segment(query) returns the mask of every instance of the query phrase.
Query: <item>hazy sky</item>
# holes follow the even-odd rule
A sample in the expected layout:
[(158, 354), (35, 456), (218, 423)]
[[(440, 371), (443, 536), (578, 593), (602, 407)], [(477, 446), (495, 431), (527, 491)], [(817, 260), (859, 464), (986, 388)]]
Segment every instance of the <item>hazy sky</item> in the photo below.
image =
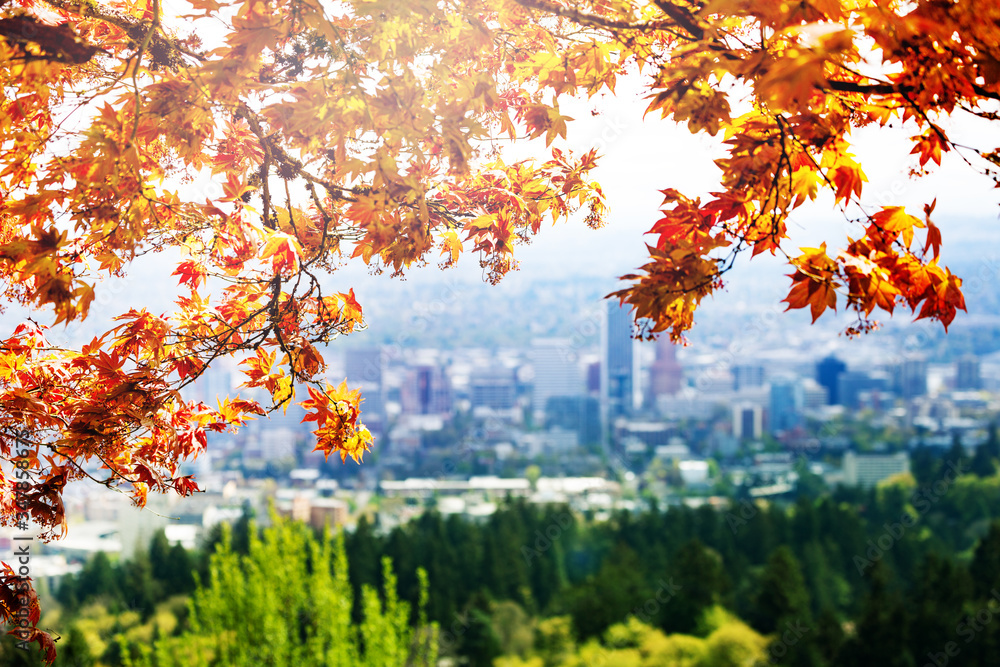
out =
[[(617, 97), (603, 95), (588, 101), (562, 101), (561, 111), (577, 119), (569, 124), (568, 142), (556, 142), (579, 152), (596, 146), (603, 156), (594, 175), (604, 189), (610, 205), (609, 225), (599, 230), (589, 230), (580, 221), (545, 227), (529, 246), (518, 248), (521, 270), (505, 279), (518, 283), (558, 277), (581, 276), (605, 277), (609, 280), (642, 264), (645, 259), (644, 234), (657, 219), (662, 196), (658, 191), (671, 186), (690, 196), (704, 196), (719, 188), (719, 171), (712, 161), (724, 155), (720, 136), (692, 135), (684, 128), (660, 119), (658, 112), (642, 119), (646, 104), (637, 81), (619, 83)], [(968, 260), (968, 254), (999, 245), (1000, 191), (953, 152), (944, 155), (943, 166), (930, 176), (914, 181), (906, 172), (917, 165), (917, 156), (909, 154), (913, 144), (897, 125), (896, 129), (868, 127), (854, 133), (855, 153), (868, 178), (863, 199), (870, 213), (882, 205), (906, 205), (911, 213), (922, 217), (923, 205), (938, 197), (934, 220), (943, 229), (943, 261)], [(849, 227), (840, 213), (834, 210), (832, 194), (821, 194), (817, 200), (797, 210), (790, 221), (788, 251), (794, 254), (800, 246), (817, 245), (825, 239), (832, 251), (844, 245), (848, 234), (860, 235), (860, 226)], [(955, 141), (990, 149), (1000, 146), (1000, 128), (966, 114), (963, 119), (948, 119), (942, 124)], [(730, 275), (735, 292), (744, 277), (753, 281), (763, 280), (775, 290), (788, 283), (783, 262), (762, 256)], [(507, 150), (508, 159), (537, 153), (544, 148), (540, 142), (514, 145)], [(434, 282), (449, 278), (432, 267), (410, 273), (409, 281)], [(464, 279), (479, 273), (473, 256), (463, 256), (458, 271)], [(342, 275), (367, 284), (364, 266), (353, 266)], [(603, 112), (593, 117), (591, 109)]]
[[(640, 81), (620, 81), (617, 96), (602, 95), (589, 100), (561, 102), (562, 112), (577, 119), (569, 124), (569, 141), (556, 143), (580, 152), (595, 146), (603, 156), (594, 176), (604, 188), (610, 207), (609, 224), (601, 230), (589, 230), (580, 220), (545, 227), (529, 246), (519, 248), (520, 270), (504, 280), (511, 288), (523, 289), (538, 281), (583, 276), (605, 279), (612, 286), (615, 277), (640, 266), (645, 260), (644, 234), (658, 217), (662, 188), (675, 188), (690, 196), (704, 196), (719, 188), (719, 171), (712, 161), (724, 154), (721, 137), (697, 136), (652, 114), (645, 119)], [(998, 190), (954, 153), (945, 154), (943, 166), (932, 176), (916, 181), (906, 175), (918, 162), (910, 152), (912, 145), (903, 131), (869, 127), (854, 134), (856, 153), (869, 179), (864, 197), (867, 206), (905, 204), (918, 216), (924, 204), (938, 197), (935, 219), (943, 231), (945, 264), (958, 258), (966, 264), (979, 253), (999, 248)], [(169, 309), (176, 283), (171, 262), (164, 255), (141, 258), (128, 277), (99, 286), (96, 309), (120, 313), (134, 305), (160, 311)], [(405, 283), (382, 276), (372, 277), (359, 259), (350, 263), (330, 281), (340, 290), (355, 286), (363, 305), (365, 294), (445, 281), (477, 281), (481, 274), (474, 255), (465, 254), (457, 269), (443, 273), (436, 268), (438, 257), (432, 257), (429, 268), (411, 270)], [(786, 265), (764, 255), (730, 274), (731, 291), (706, 303), (707, 310), (736, 308), (744, 298), (753, 297), (780, 300), (780, 290), (788, 284)], [(802, 207), (792, 216), (788, 251), (826, 240), (832, 250), (843, 245), (850, 230), (841, 215), (833, 210), (832, 195), (822, 195), (816, 202)], [(953, 140), (989, 149), (1000, 146), (1000, 127), (966, 117), (943, 122)], [(515, 144), (505, 149), (508, 160), (545, 151), (542, 141)], [(20, 319), (13, 311), (4, 320)]]

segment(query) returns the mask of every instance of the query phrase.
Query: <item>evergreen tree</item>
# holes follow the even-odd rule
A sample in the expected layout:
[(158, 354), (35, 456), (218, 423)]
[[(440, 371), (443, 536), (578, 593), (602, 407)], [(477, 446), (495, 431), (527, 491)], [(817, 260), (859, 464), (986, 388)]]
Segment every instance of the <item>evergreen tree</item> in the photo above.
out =
[(73, 623), (69, 627), (63, 641), (59, 645), (55, 667), (91, 667), (94, 663), (94, 658), (91, 653), (90, 647), (77, 624)]
[(919, 660), (929, 653), (939, 652), (950, 641), (955, 640), (955, 632), (964, 614), (964, 605), (971, 596), (971, 584), (967, 571), (948, 560), (931, 553), (925, 559), (915, 574), (914, 587), (910, 594), (907, 606), (910, 618), (910, 649)]
[(980, 541), (975, 550), (969, 569), (974, 593), (977, 599), (984, 599), (989, 597), (993, 588), (1000, 588), (1000, 521), (992, 521), (986, 534)]
[(98, 552), (86, 562), (77, 578), (75, 586), (76, 598), (82, 603), (94, 597), (100, 596), (116, 601), (120, 599), (121, 593), (118, 574), (115, 567), (111, 563), (106, 553)]
[(751, 619), (751, 626), (765, 634), (773, 633), (786, 621), (804, 621), (810, 618), (809, 599), (799, 562), (790, 549), (783, 545), (773, 552), (761, 576), (754, 602), (754, 613)]
[(468, 662), (469, 667), (492, 667), (494, 660), (501, 655), (501, 642), (494, 629), (490, 614), (490, 603), (484, 595), (477, 595), (472, 600), (470, 606), (466, 611), (466, 616), (468, 624), (460, 640), (459, 651)]
[(76, 609), (80, 603), (77, 594), (77, 576), (73, 573), (69, 573), (60, 578), (58, 587), (56, 591), (56, 599), (65, 609)]
[(998, 426), (996, 422), (992, 422), (989, 426), (987, 439), (983, 446), (985, 447), (987, 452), (992, 459), (1000, 459), (1000, 436), (998, 436)]
[(140, 613), (145, 620), (153, 611), (155, 606), (162, 598), (162, 585), (154, 579), (148, 554), (144, 550), (137, 549), (132, 558), (120, 566), (122, 574), (122, 593), (124, 601), (127, 607)]
[(729, 581), (726, 576), (721, 557), (699, 541), (695, 539), (687, 542), (679, 549), (669, 570), (671, 582), (678, 587), (677, 593), (665, 604), (661, 605), (660, 618), (660, 626), (668, 633), (680, 633), (689, 634), (694, 631), (704, 611), (720, 601), (729, 588)]
[(938, 478), (938, 471), (940, 462), (931, 448), (925, 445), (921, 444), (912, 451), (911, 458), (911, 471), (917, 484), (922, 487), (932, 483)]
[(962, 443), (960, 433), (954, 432), (952, 439), (952, 443), (943, 460), (942, 473), (946, 470), (954, 469), (960, 471), (964, 474), (970, 470), (970, 460)]
[(979, 477), (987, 477), (991, 476), (996, 472), (998, 459), (1000, 461), (1000, 439), (998, 439), (997, 428), (996, 423), (991, 423), (988, 430), (987, 440), (976, 448), (971, 465), (971, 471)]
[(823, 657), (823, 664), (832, 665), (839, 664), (838, 657), (845, 638), (845, 634), (842, 624), (833, 611), (828, 608), (823, 608), (816, 618), (816, 627), (815, 634), (811, 639), (817, 653)]
[(845, 667), (915, 667), (915, 662), (909, 648), (909, 620), (903, 601), (898, 594), (890, 590), (887, 568), (878, 560), (867, 573), (870, 580), (870, 589), (860, 616), (857, 620), (855, 634), (843, 646), (839, 663)]
[[(612, 624), (623, 622), (630, 613), (646, 614), (643, 606), (651, 592), (646, 584), (641, 561), (633, 550), (619, 543), (610, 553), (597, 573), (569, 591), (568, 596), (568, 606), (577, 635), (581, 640), (601, 635)], [(666, 605), (674, 603), (672, 599)]]
[(819, 664), (819, 658), (814, 643), (815, 634), (810, 634), (814, 624), (811, 617), (809, 596), (799, 562), (789, 547), (782, 545), (772, 553), (759, 581), (757, 593), (754, 598), (752, 625), (764, 634), (775, 634), (770, 650), (773, 655), (780, 658), (782, 664), (791, 667), (809, 667)]
[(153, 576), (160, 585), (163, 596), (188, 593), (194, 589), (194, 581), (193, 572), (194, 564), (191, 556), (181, 544), (170, 545), (162, 529), (155, 534), (149, 545), (149, 561)]
[(379, 564), (380, 548), (379, 541), (367, 517), (363, 514), (358, 520), (355, 530), (346, 536), (345, 543), (350, 581), (353, 589), (355, 603), (353, 610), (353, 616), (356, 622), (361, 620), (362, 612), (362, 600), (361, 591), (365, 586), (374, 587), (379, 586)]

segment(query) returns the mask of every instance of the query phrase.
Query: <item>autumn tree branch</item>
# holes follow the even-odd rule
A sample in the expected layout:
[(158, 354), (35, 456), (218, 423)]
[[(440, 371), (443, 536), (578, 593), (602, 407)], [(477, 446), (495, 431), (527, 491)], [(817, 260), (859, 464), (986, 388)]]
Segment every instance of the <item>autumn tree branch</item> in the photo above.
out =
[(664, 21), (645, 22), (633, 23), (584, 12), (573, 7), (569, 7), (549, 0), (515, 0), (520, 6), (566, 18), (585, 26), (616, 31), (635, 31), (644, 32), (665, 31), (680, 37), (682, 36), (676, 32), (672, 23)]
[(151, 33), (148, 48), (155, 64), (175, 69), (181, 65), (180, 54), (201, 61), (207, 60), (204, 55), (185, 46), (181, 41), (164, 33), (157, 17), (150, 21), (140, 21), (123, 13), (93, 2), (77, 2), (73, 0), (42, 0), (51, 7), (84, 18), (98, 20), (117, 27), (126, 33), (135, 43), (141, 43), (147, 34)]

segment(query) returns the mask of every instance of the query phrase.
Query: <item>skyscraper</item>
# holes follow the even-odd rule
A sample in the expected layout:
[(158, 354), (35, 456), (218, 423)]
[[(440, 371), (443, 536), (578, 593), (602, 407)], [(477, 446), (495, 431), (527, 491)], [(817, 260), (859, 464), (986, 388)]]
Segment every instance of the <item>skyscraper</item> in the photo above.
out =
[(663, 395), (673, 395), (678, 393), (682, 387), (683, 377), (683, 370), (676, 358), (676, 347), (667, 336), (663, 336), (656, 342), (656, 358), (650, 369), (650, 392), (652, 396), (652, 402), (655, 403), (656, 397)]
[(838, 376), (837, 391), (839, 404), (851, 410), (858, 408), (862, 398), (866, 393), (873, 392), (877, 394), (889, 390), (890, 384), (884, 375), (872, 374), (860, 371), (845, 371)]
[(839, 391), (839, 378), (846, 370), (846, 364), (835, 357), (831, 356), (819, 362), (816, 366), (816, 379), (820, 386), (826, 387), (829, 404), (834, 405), (843, 404)]
[(602, 337), (601, 391), (602, 407), (608, 424), (618, 417), (630, 415), (633, 408), (636, 375), (633, 332), (634, 328), (633, 310), (629, 307), (622, 307), (617, 301), (607, 300)]
[(744, 403), (733, 406), (733, 436), (738, 439), (743, 440), (758, 439), (762, 436), (763, 426), (763, 411), (761, 406), (747, 403)]
[(546, 339), (535, 339), (532, 343), (531, 355), (534, 374), (533, 408), (536, 413), (543, 413), (549, 398), (556, 396), (580, 396), (583, 392), (583, 383), (573, 344), (569, 339), (548, 338)]
[(915, 356), (904, 360), (893, 368), (893, 387), (898, 396), (908, 400), (927, 394), (927, 363), (923, 358)]
[(470, 399), (473, 407), (482, 407), (497, 410), (505, 410), (513, 408), (516, 403), (516, 388), (514, 370), (507, 368), (492, 368), (478, 370), (470, 376)]
[(732, 369), (734, 384), (733, 389), (736, 391), (747, 388), (760, 387), (764, 385), (764, 367), (758, 364), (739, 364)]
[(451, 388), (449, 379), (445, 372), (440, 367), (431, 365), (421, 365), (407, 370), (406, 375), (401, 391), (401, 406), (404, 414), (448, 414), (451, 410)]
[(793, 378), (779, 378), (771, 381), (770, 394), (769, 429), (770, 433), (778, 433), (792, 429), (800, 425), (802, 421), (802, 411), (803, 400), (801, 388)]
[(384, 367), (384, 356), (381, 350), (375, 347), (347, 351), (345, 359), (345, 368), (348, 384), (364, 384), (372, 386), (381, 386)]
[(982, 383), (980, 363), (977, 357), (971, 355), (960, 358), (957, 363), (956, 374), (955, 389), (960, 390), (977, 390), (982, 389)]
[(362, 420), (373, 433), (380, 435), (384, 432), (385, 422), (385, 402), (383, 382), (383, 375), (385, 363), (385, 355), (379, 347), (357, 349), (346, 352), (345, 363), (345, 373), (348, 386), (352, 389), (361, 389), (363, 401), (361, 408), (363, 415)]

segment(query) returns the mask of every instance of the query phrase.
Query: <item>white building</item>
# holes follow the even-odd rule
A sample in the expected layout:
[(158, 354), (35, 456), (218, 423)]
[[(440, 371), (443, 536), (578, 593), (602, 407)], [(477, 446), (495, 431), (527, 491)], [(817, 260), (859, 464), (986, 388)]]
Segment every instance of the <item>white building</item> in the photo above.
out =
[(843, 457), (843, 479), (845, 484), (853, 486), (858, 485), (865, 487), (870, 487), (887, 478), (902, 473), (908, 473), (911, 469), (908, 455), (904, 452), (893, 454), (857, 454), (849, 450)]

